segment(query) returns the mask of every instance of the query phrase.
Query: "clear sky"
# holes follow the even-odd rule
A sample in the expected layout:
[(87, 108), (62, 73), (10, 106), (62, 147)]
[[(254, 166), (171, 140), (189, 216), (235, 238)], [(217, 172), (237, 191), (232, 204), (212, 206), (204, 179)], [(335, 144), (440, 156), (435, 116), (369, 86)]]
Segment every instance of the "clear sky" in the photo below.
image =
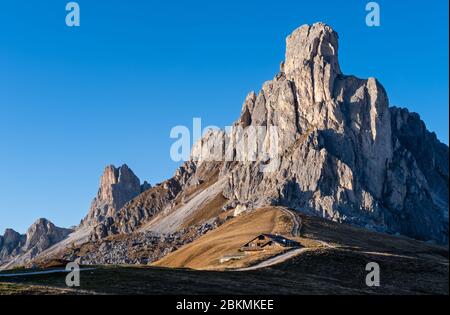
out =
[(98, 189), (99, 177), (106, 165), (127, 163), (141, 179), (156, 183), (171, 176), (178, 165), (170, 160), (169, 150), (173, 141), (169, 136), (171, 128), (177, 125), (192, 126), (192, 117), (202, 117), (204, 124), (227, 126), (238, 117), (245, 95), (252, 90), (258, 91), (264, 81), (272, 79), (284, 57), (285, 37), (300, 25), (322, 21), (332, 26), (340, 34), (340, 59), (343, 72), (365, 78), (373, 76), (379, 79), (389, 93), (391, 105), (406, 107), (419, 113), (429, 129), (436, 132), (440, 140), (448, 144), (448, 74), (448, 0), (418, 1), (378, 1), (381, 8), (381, 28), (368, 28), (365, 23), (367, 1), (361, 0), (286, 0), (168, 1), (78, 0), (81, 10), (81, 27), (69, 29), (65, 24), (65, 7), (67, 0), (0, 0), (0, 232), (8, 226), (22, 232), (39, 217), (46, 217), (61, 226), (76, 225), (85, 214)]

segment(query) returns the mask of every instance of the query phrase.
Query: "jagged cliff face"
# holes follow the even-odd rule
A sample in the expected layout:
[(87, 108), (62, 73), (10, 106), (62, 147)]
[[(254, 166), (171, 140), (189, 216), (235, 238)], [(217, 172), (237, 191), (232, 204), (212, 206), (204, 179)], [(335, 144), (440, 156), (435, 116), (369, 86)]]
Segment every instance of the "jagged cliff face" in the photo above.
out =
[(27, 230), (26, 237), (26, 241), (24, 245), (23, 251), (30, 252), (32, 256), (34, 256), (60, 241), (66, 237), (72, 232), (72, 230), (63, 228), (56, 227), (53, 223), (45, 219), (39, 219)]
[(74, 243), (83, 242), (87, 239), (86, 234), (91, 235), (97, 234), (101, 237), (108, 236), (105, 232), (107, 226), (111, 225), (115, 216), (117, 211), (134, 198), (152, 187), (146, 181), (141, 185), (138, 178), (126, 164), (118, 168), (111, 165), (106, 167), (100, 181), (100, 186), (97, 195), (92, 202), (91, 206), (88, 213), (76, 230), (66, 229), (57, 227), (46, 219), (38, 219), (28, 230), (26, 235), (22, 235), (10, 229), (6, 230), (4, 236), (0, 236), (0, 264), (1, 268), (9, 268), (29, 263), (32, 259), (50, 249), (55, 245), (55, 250), (68, 244), (59, 244), (64, 240), (70, 236), (70, 245)]
[(272, 81), (266, 82), (258, 96), (251, 92), (245, 101), (242, 114), (238, 124), (245, 128), (251, 125), (278, 125), (280, 164), (276, 171), (271, 173), (262, 173), (258, 170), (261, 162), (229, 164), (222, 170), (222, 176), (228, 176), (229, 180), (224, 192), (227, 198), (251, 207), (258, 207), (269, 203), (287, 206), (294, 209), (342, 222), (352, 223), (376, 230), (402, 234), (424, 240), (434, 240), (445, 244), (448, 240), (448, 147), (440, 143), (435, 136), (426, 131), (425, 127), (416, 114), (394, 108), (390, 109), (387, 95), (382, 86), (374, 79), (363, 80), (342, 74), (338, 62), (338, 36), (330, 27), (320, 23), (312, 26), (302, 26), (287, 38), (286, 62), (282, 64), (280, 74)]
[(29, 260), (55, 244), (66, 238), (73, 230), (56, 227), (53, 223), (45, 219), (40, 219), (30, 226), (25, 235), (22, 235), (15, 231), (10, 229), (6, 230), (3, 236), (0, 236), (0, 266), (12, 262), (16, 265)]
[[(382, 232), (397, 233), (423, 240), (432, 240), (442, 243), (448, 243), (448, 146), (440, 143), (434, 134), (429, 133), (418, 116), (402, 109), (390, 108), (387, 93), (375, 78), (365, 80), (342, 74), (338, 59), (338, 34), (325, 24), (318, 23), (311, 26), (305, 25), (294, 31), (287, 39), (286, 59), (274, 79), (265, 83), (258, 94), (252, 92), (246, 97), (240, 118), (235, 122), (231, 134), (221, 131), (208, 133), (193, 149), (192, 160), (183, 165), (174, 177), (161, 187), (150, 190), (118, 211), (100, 234), (131, 233), (160, 212), (175, 211), (174, 201), (199, 180), (199, 171), (220, 168), (220, 175), (214, 180), (222, 184), (222, 194), (229, 201), (224, 208), (250, 209), (270, 205), (280, 205), (340, 222), (346, 222)], [(234, 149), (230, 151), (231, 160), (217, 162), (216, 153), (224, 149), (223, 138), (232, 143), (238, 142), (240, 128), (244, 130), (260, 126), (275, 126), (279, 129), (277, 142), (267, 132), (258, 144), (258, 150), (269, 151), (275, 147), (278, 154), (278, 162), (273, 172), (261, 172), (261, 167), (267, 164), (267, 157), (242, 163), (242, 156), (249, 155)], [(204, 175), (202, 181), (212, 181)]]
[[(428, 131), (418, 115), (389, 105), (387, 93), (375, 78), (362, 79), (342, 74), (338, 58), (338, 34), (325, 24), (318, 23), (300, 27), (287, 38), (286, 58), (274, 79), (265, 83), (258, 94), (252, 92), (246, 97), (241, 114), (230, 133), (216, 131), (206, 134), (193, 149), (191, 160), (180, 167), (172, 178), (152, 188), (145, 182), (142, 186), (139, 180), (127, 166), (106, 168), (100, 182), (100, 188), (87, 215), (77, 230), (89, 230), (91, 242), (98, 245), (99, 256), (109, 254), (101, 240), (107, 236), (136, 233), (129, 236), (174, 234), (182, 239), (188, 218), (210, 206), (211, 200), (218, 200), (223, 210), (239, 209), (238, 212), (270, 205), (279, 205), (339, 222), (349, 223), (382, 232), (397, 233), (422, 240), (448, 243), (448, 200), (449, 194), (448, 147), (437, 140), (436, 136)], [(277, 156), (262, 156), (245, 161), (251, 154), (239, 151), (239, 146), (229, 150), (224, 143), (237, 143), (253, 127), (277, 127), (277, 140), (267, 131), (257, 143), (257, 151), (277, 151)], [(24, 240), (10, 232), (8, 236), (0, 239), (5, 252)], [(274, 160), (278, 161), (270, 172), (260, 171)], [(201, 230), (208, 221), (195, 222)], [(128, 261), (119, 255), (111, 261)], [(76, 257), (76, 252), (69, 252), (67, 257)], [(117, 248), (127, 247), (120, 243)]]
[(121, 209), (125, 204), (143, 192), (151, 187), (146, 181), (141, 185), (139, 179), (127, 165), (123, 165), (118, 168), (112, 165), (106, 167), (100, 180), (100, 187), (97, 194), (92, 203), (88, 213), (81, 223), (81, 226), (88, 226), (95, 227), (106, 221), (110, 221), (117, 211)]
[(97, 226), (95, 233), (96, 239), (115, 234), (127, 234), (135, 231), (158, 214), (165, 211), (169, 212), (178, 206), (183, 203), (184, 197), (187, 191), (192, 188), (198, 186), (200, 182), (210, 180), (213, 182), (218, 179), (211, 179), (212, 176), (218, 172), (218, 165), (215, 163), (208, 163), (203, 165), (198, 168), (196, 162), (190, 161), (180, 167), (172, 178), (164, 182), (146, 190), (138, 196), (126, 204), (107, 219)]
[(24, 241), (24, 236), (15, 231), (11, 229), (6, 229), (3, 236), (0, 235), (0, 263), (7, 260), (12, 256), (19, 254), (19, 248), (23, 245)]

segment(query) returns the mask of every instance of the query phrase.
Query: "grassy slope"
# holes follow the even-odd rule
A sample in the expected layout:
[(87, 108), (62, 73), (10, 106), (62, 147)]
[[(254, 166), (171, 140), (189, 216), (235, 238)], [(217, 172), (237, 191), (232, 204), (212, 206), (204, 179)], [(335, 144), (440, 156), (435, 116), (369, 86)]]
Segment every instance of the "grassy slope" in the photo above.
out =
[(292, 226), (291, 218), (279, 209), (273, 208), (265, 208), (253, 212), (247, 213), (233, 219), (216, 229), (208, 233), (192, 243), (186, 245), (153, 264), (155, 266), (178, 268), (207, 269), (212, 269), (228, 267), (243, 267), (248, 265), (257, 260), (262, 259), (261, 255), (265, 255), (272, 256), (278, 252), (260, 253), (252, 254), (241, 260), (222, 265), (218, 262), (223, 255), (237, 254), (240, 247), (247, 242), (262, 233), (277, 233), (290, 237)]
[[(302, 241), (304, 245), (308, 239), (311, 243), (326, 242), (334, 248), (316, 247), (284, 263), (264, 269), (243, 272), (229, 271), (203, 271), (184, 269), (149, 267), (145, 268), (103, 267), (82, 273), (81, 278), (81, 293), (87, 292), (123, 294), (268, 294), (448, 294), (449, 273), (448, 256), (448, 248), (435, 246), (405, 238), (369, 232), (365, 230), (331, 222), (317, 218), (302, 216)], [(68, 294), (56, 288), (64, 288), (64, 274), (53, 274), (1, 280), (20, 284), (10, 285), (0, 284), (0, 294)], [(228, 236), (232, 237), (231, 230), (235, 230), (238, 235), (246, 235), (248, 229), (256, 231), (250, 216), (256, 216), (256, 212), (244, 215), (234, 222), (228, 222)], [(370, 288), (365, 285), (366, 265), (370, 262), (378, 262), (381, 268), (381, 288)], [(265, 209), (258, 214), (266, 218), (261, 223), (266, 229), (279, 228), (277, 216), (284, 217), (282, 212), (272, 209)], [(210, 237), (214, 231), (209, 236), (210, 240), (220, 243), (229, 243), (231, 238)], [(178, 260), (199, 264), (200, 258), (192, 257), (188, 259), (179, 257)], [(239, 242), (235, 242), (229, 249), (234, 250)], [(213, 261), (216, 254), (207, 255)], [(41, 285), (36, 287), (29, 285)]]
[[(270, 268), (245, 272), (196, 271), (187, 269), (152, 268), (99, 267), (98, 269), (81, 274), (81, 289), (90, 292), (116, 294), (169, 294), (174, 295), (197, 294), (221, 294), (225, 295), (244, 294), (272, 295), (279, 294), (448, 294), (448, 266), (431, 261), (393, 256), (381, 256), (337, 249), (319, 249), (321, 250), (307, 252), (287, 262)], [(0, 294), (68, 294), (57, 288), (65, 288), (64, 281), (65, 276), (61, 274), (55, 274), (13, 279), (8, 281), (21, 281), (16, 285), (0, 286)], [(381, 288), (370, 288), (365, 286), (366, 264), (372, 261), (378, 262), (381, 267)], [(30, 287), (30, 285), (39, 285), (39, 287)]]

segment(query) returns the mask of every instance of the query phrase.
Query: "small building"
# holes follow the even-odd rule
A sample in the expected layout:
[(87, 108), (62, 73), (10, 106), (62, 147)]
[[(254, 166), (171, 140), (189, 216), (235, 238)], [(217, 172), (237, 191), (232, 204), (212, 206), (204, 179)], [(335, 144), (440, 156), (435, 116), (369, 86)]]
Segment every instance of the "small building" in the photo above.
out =
[(228, 255), (222, 256), (219, 260), (220, 264), (223, 264), (227, 262), (240, 260), (244, 258), (247, 255), (244, 253), (240, 253), (232, 255)]
[(279, 235), (267, 234), (261, 234), (250, 241), (241, 247), (240, 250), (241, 252), (256, 251), (260, 251), (278, 248), (290, 248), (301, 247), (301, 244), (295, 241), (291, 240)]

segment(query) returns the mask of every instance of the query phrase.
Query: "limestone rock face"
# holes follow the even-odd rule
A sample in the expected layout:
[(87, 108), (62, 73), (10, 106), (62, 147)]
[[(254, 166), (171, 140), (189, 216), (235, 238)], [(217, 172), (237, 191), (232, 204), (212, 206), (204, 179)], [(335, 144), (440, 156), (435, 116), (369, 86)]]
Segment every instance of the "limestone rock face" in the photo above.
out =
[[(285, 60), (273, 80), (264, 83), (259, 93), (250, 92), (245, 99), (240, 117), (234, 124), (232, 131), (210, 131), (194, 146), (190, 160), (178, 169), (174, 177), (151, 189), (147, 184), (141, 186), (136, 176), (125, 165), (120, 168), (108, 167), (101, 179), (101, 186), (88, 215), (82, 224), (95, 228), (94, 241), (115, 234), (130, 234), (159, 218), (184, 209), (184, 204), (201, 191), (202, 197), (216, 183), (220, 184), (221, 195), (227, 200), (223, 208), (237, 213), (265, 206), (278, 205), (339, 222), (345, 222), (381, 232), (397, 233), (422, 240), (448, 243), (448, 203), (449, 197), (448, 146), (440, 143), (436, 136), (428, 131), (418, 115), (395, 107), (390, 108), (387, 92), (375, 78), (364, 79), (342, 74), (338, 58), (338, 34), (330, 27), (322, 23), (300, 27), (287, 38)], [(257, 138), (252, 148), (245, 147), (253, 138)], [(275, 135), (270, 130), (275, 127)]]
[[(117, 212), (106, 225), (101, 227), (98, 235), (103, 237), (112, 233), (132, 233), (160, 212), (169, 212), (178, 207), (177, 203), (198, 182), (226, 181), (222, 193), (228, 201), (224, 209), (250, 209), (271, 205), (279, 205), (332, 220), (362, 226), (375, 231), (401, 234), (422, 240), (448, 243), (448, 146), (439, 142), (435, 135), (429, 132), (417, 114), (411, 114), (407, 110), (389, 107), (389, 99), (383, 86), (374, 78), (362, 79), (342, 74), (338, 58), (338, 34), (330, 27), (322, 23), (299, 27), (286, 40), (286, 57), (274, 79), (263, 84), (260, 93), (251, 92), (245, 99), (239, 119), (234, 123), (231, 131), (210, 131), (194, 146), (190, 161), (181, 167), (174, 177), (160, 186), (149, 190)], [(111, 192), (106, 188), (99, 193), (98, 200), (110, 200)], [(105, 182), (113, 182), (117, 177), (112, 169)], [(252, 150), (245, 147), (254, 136), (257, 140)], [(211, 175), (216, 167), (221, 169), (217, 178)], [(276, 126), (276, 137), (268, 130)], [(276, 152), (276, 154), (256, 154), (261, 152)]]
[(257, 143), (257, 150), (276, 149), (278, 156), (276, 168), (269, 172), (261, 172), (262, 167), (274, 158), (250, 158), (251, 152), (241, 152), (237, 149), (231, 150), (231, 161), (224, 163), (220, 176), (228, 179), (223, 193), (231, 205), (242, 205), (249, 209), (269, 205), (281, 205), (337, 221), (355, 224), (378, 231), (402, 234), (424, 240), (432, 240), (442, 243), (448, 243), (448, 147), (438, 141), (434, 135), (428, 132), (418, 116), (396, 108), (390, 108), (387, 93), (379, 82), (373, 78), (365, 80), (342, 74), (338, 60), (338, 34), (327, 25), (319, 23), (310, 26), (303, 26), (293, 32), (287, 39), (286, 61), (281, 65), (280, 73), (271, 81), (266, 82), (258, 94), (252, 92), (246, 97), (241, 114), (230, 134), (216, 131), (208, 134), (201, 140), (202, 149), (194, 148), (193, 159), (197, 160), (200, 151), (204, 157), (199, 163), (213, 161), (224, 144), (219, 140), (224, 138), (230, 143), (236, 143), (239, 137), (239, 127), (244, 130), (243, 140), (252, 136), (252, 128), (277, 126), (277, 141), (273, 141), (267, 131)]
[(32, 257), (67, 237), (73, 230), (62, 228), (56, 227), (53, 223), (45, 219), (39, 219), (27, 230), (26, 237), (26, 241), (24, 245), (23, 251), (32, 251)]
[(283, 70), (286, 75), (287, 80), (298, 84), (296, 88), (298, 94), (298, 98), (302, 103), (306, 103), (312, 105), (326, 101), (331, 101), (333, 97), (333, 90), (334, 82), (341, 73), (338, 58), (338, 35), (328, 26), (322, 23), (318, 23), (311, 26), (305, 25), (294, 31), (286, 40), (286, 59)]
[(30, 226), (25, 235), (22, 235), (15, 231), (10, 229), (6, 230), (3, 236), (0, 236), (0, 266), (15, 261), (15, 266), (20, 265), (20, 263), (28, 261), (44, 251), (67, 237), (72, 231), (71, 229), (66, 229), (57, 227), (52, 223), (45, 219), (40, 219)]
[[(387, 207), (393, 210), (394, 214), (389, 223), (395, 227), (400, 233), (408, 235), (417, 235), (422, 239), (427, 239), (431, 235), (445, 235), (442, 239), (430, 238), (445, 243), (445, 236), (448, 243), (448, 211), (449, 189), (449, 168), (448, 147), (438, 141), (435, 134), (428, 131), (418, 115), (407, 110), (393, 107), (391, 111), (391, 121), (393, 132), (394, 154), (393, 161), (389, 166), (386, 176), (386, 183), (384, 193), (384, 201)], [(408, 222), (415, 222), (409, 225)]]
[(80, 225), (84, 226), (88, 225), (94, 227), (111, 217), (127, 203), (144, 191), (150, 188), (150, 185), (146, 182), (141, 186), (139, 179), (127, 165), (117, 168), (112, 165), (106, 167), (100, 180), (100, 187), (97, 194), (92, 203), (89, 212)]
[[(424, 240), (432, 240), (442, 243), (448, 243), (448, 147), (437, 140), (435, 135), (428, 132), (418, 116), (396, 108), (390, 108), (386, 91), (376, 79), (364, 80), (342, 74), (338, 62), (338, 36), (329, 26), (320, 23), (310, 26), (302, 26), (287, 38), (286, 62), (282, 64), (281, 71), (273, 80), (265, 83), (257, 96), (253, 92), (246, 98), (241, 116), (236, 125), (244, 128), (273, 125), (278, 127), (278, 142), (279, 164), (276, 171), (265, 173), (259, 171), (264, 161), (226, 163), (221, 174), (230, 178), (223, 194), (233, 203), (243, 204), (251, 208), (270, 204), (281, 205), (337, 221), (361, 225), (374, 230), (401, 234)], [(268, 143), (267, 134), (264, 143)]]
[(17, 232), (11, 229), (6, 229), (4, 235), (0, 237), (0, 263), (8, 259), (12, 256), (17, 254), (20, 250), (20, 247), (23, 245), (24, 241), (24, 237)]
[(195, 162), (189, 161), (182, 165), (176, 172), (172, 178), (147, 190), (128, 203), (112, 216), (109, 221), (102, 225), (96, 233), (97, 238), (101, 238), (113, 234), (127, 234), (133, 232), (160, 212), (171, 207), (175, 206), (175, 199), (186, 188), (194, 184), (199, 173)]

